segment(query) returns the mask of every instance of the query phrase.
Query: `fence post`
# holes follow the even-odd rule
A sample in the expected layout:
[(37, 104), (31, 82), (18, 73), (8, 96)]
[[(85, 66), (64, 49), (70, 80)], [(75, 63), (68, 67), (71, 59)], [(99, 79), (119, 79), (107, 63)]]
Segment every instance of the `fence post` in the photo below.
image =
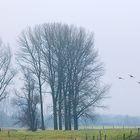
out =
[(102, 140), (101, 130), (99, 130), (99, 140)]
[(107, 135), (105, 133), (104, 140), (107, 140)]
[(125, 134), (123, 134), (123, 140), (125, 140)]
[(86, 135), (86, 140), (88, 140), (87, 133)]
[(10, 131), (8, 131), (8, 137), (10, 137)]
[(130, 137), (132, 134), (132, 130), (130, 130)]
[(130, 134), (129, 139), (130, 140), (132, 135), (132, 130), (130, 130)]
[(140, 133), (140, 128), (138, 128), (138, 136)]

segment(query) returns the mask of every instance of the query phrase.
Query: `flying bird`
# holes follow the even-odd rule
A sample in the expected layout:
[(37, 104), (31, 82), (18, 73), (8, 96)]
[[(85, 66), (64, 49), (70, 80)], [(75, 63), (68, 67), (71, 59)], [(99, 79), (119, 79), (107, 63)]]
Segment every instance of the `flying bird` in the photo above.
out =
[(129, 75), (131, 79), (132, 78), (136, 78), (132, 75)]
[(118, 78), (118, 79), (123, 80), (125, 78), (119, 77)]

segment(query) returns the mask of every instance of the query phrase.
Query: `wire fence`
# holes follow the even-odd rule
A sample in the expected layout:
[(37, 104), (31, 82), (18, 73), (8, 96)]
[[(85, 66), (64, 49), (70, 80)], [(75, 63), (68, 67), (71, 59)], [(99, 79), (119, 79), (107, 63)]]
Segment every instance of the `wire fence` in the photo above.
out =
[[(20, 137), (16, 138), (16, 136), (14, 139), (14, 134), (18, 134), (18, 130), (16, 133), (16, 130), (13, 129), (5, 130), (0, 129), (0, 133), (4, 132), (5, 133), (6, 133), (5, 137), (3, 138), (0, 137), (0, 140), (140, 140), (139, 137), (140, 139), (140, 128), (138, 128), (134, 130), (130, 130), (126, 132), (120, 132), (120, 134), (114, 135), (113, 133), (111, 134), (106, 134), (106, 131), (104, 130), (98, 130), (98, 135), (97, 132), (95, 136), (94, 134), (92, 135), (87, 134), (89, 133), (85, 133), (85, 136), (76, 136), (78, 137), (71, 135), (71, 136), (67, 138), (67, 137), (62, 138), (58, 137), (57, 139), (57, 137), (53, 138), (49, 138), (46, 136), (40, 135), (40, 137), (34, 138), (36, 137), (32, 137), (32, 135), (27, 135), (26, 133)], [(46, 132), (47, 134), (47, 131)]]

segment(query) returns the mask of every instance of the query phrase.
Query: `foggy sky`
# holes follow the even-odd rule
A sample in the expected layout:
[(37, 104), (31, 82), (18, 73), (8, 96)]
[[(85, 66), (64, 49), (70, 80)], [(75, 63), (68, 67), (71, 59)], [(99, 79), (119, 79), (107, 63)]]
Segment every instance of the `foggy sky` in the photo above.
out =
[[(18, 46), (16, 41), (18, 36), (22, 30), (29, 26), (33, 26), (37, 24), (41, 24), (47, 22), (60, 22), (64, 23), (73, 24), (84, 27), (88, 30), (94, 32), (95, 36), (95, 47), (99, 50), (100, 60), (104, 62), (106, 71), (106, 73), (103, 79), (104, 83), (108, 83), (112, 85), (110, 92), (111, 98), (104, 102), (110, 108), (104, 111), (101, 110), (97, 112), (109, 114), (121, 114), (136, 115), (140, 115), (140, 109), (138, 109), (140, 106), (140, 84), (136, 83), (140, 80), (140, 18), (140, 0), (58, 0), (0, 0), (0, 35), (4, 42), (10, 43), (14, 53), (16, 51)], [(128, 74), (133, 74), (136, 78), (134, 79), (130, 79)], [(125, 80), (118, 80), (117, 77), (121, 76), (125, 78)]]

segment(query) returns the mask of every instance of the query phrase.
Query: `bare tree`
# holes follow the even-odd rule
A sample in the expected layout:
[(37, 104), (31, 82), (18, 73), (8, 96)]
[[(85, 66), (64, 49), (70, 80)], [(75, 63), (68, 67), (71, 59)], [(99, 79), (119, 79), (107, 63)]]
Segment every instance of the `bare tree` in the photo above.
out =
[[(57, 57), (59, 49), (57, 46), (58, 44), (57, 39), (57, 35), (59, 34), (55, 34), (54, 30), (57, 30), (57, 28), (53, 28), (52, 26), (46, 25), (45, 27), (44, 25), (42, 29), (43, 33), (43, 45), (42, 52), (44, 60), (45, 68), (44, 74), (44, 78), (49, 85), (51, 90), (52, 99), (53, 103), (53, 113), (54, 129), (56, 130), (58, 129), (58, 111), (57, 113), (58, 107), (58, 99), (60, 96), (60, 89), (61, 91), (60, 84), (60, 79), (57, 77), (60, 77), (60, 75), (58, 75), (58, 69), (62, 67), (58, 67), (58, 60), (59, 58)], [(61, 126), (59, 122), (59, 127), (60, 131), (62, 128), (62, 124)], [(60, 119), (62, 120), (61, 116), (59, 116), (59, 120)], [(56, 38), (56, 42), (54, 41)], [(59, 64), (61, 64), (60, 62)], [(59, 107), (60, 109), (60, 106)]]
[(40, 51), (42, 44), (41, 45), (40, 31), (38, 27), (37, 27), (33, 30), (33, 32), (31, 28), (26, 29), (28, 30), (23, 31), (20, 37), (19, 36), (20, 53), (18, 54), (20, 59), (20, 64), (21, 62), (23, 66), (24, 65), (29, 68), (31, 72), (35, 75), (37, 80), (39, 93), (40, 97), (40, 103), (41, 121), (41, 129), (44, 130), (45, 128), (44, 122), (43, 105), (42, 89), (44, 81), (43, 82), (42, 76), (42, 72), (43, 72), (42, 68), (41, 51)]
[(99, 83), (100, 83), (100, 78), (103, 74), (103, 65), (99, 62), (98, 58), (98, 54), (94, 47), (93, 42), (93, 37), (92, 33), (88, 33), (82, 28), (77, 28), (73, 26), (69, 26), (65, 24), (59, 24), (56, 23), (52, 24), (47, 24), (43, 25), (42, 29), (43, 37), (42, 35), (43, 45), (42, 50), (45, 63), (46, 61), (46, 81), (50, 84), (53, 101), (53, 105), (54, 109), (53, 108), (54, 118), (54, 128), (57, 129), (57, 120), (59, 117), (59, 129), (62, 130), (62, 116), (64, 116), (65, 130), (71, 130), (72, 126), (72, 119), (74, 122), (74, 129), (78, 129), (78, 119), (88, 111), (89, 109), (101, 106), (100, 101), (105, 98), (107, 92), (106, 92), (108, 88), (106, 86), (102, 88)]
[(12, 81), (16, 73), (15, 70), (12, 69), (11, 64), (12, 55), (11, 54), (10, 48), (6, 46), (1, 42), (3, 41), (0, 41), (0, 101), (1, 101), (6, 98), (6, 97), (8, 93), (8, 88), (9, 88)]
[(29, 69), (24, 67), (22, 67), (22, 70), (24, 83), (23, 87), (20, 92), (15, 91), (15, 93), (16, 97), (13, 100), (14, 105), (16, 105), (19, 111), (18, 115), (16, 117), (17, 121), (16, 124), (21, 124), (21, 126), (25, 126), (29, 128), (30, 130), (35, 131), (36, 131), (39, 126), (39, 118), (38, 105), (40, 101), (39, 98), (38, 92), (36, 88), (36, 81), (34, 79), (33, 75)]
[(78, 121), (80, 117), (87, 116), (88, 113), (98, 107), (102, 107), (101, 102), (106, 96), (108, 90), (108, 86), (103, 86), (99, 83), (104, 71), (103, 65), (98, 59), (98, 53), (94, 47), (93, 33), (88, 33), (82, 28), (78, 28), (74, 26), (70, 26), (66, 24), (55, 23), (53, 24), (46, 24), (38, 26), (32, 29), (29, 28), (26, 32), (24, 31), (19, 40), (21, 48), (22, 53), (21, 57), (22, 63), (27, 66), (36, 77), (38, 81), (40, 97), (41, 107), (41, 118), (43, 123), (43, 111), (42, 90), (42, 86), (45, 81), (50, 86), (53, 105), (53, 111), (54, 129), (57, 130), (57, 129), (62, 130), (63, 122), (64, 121), (65, 130), (71, 130), (73, 126), (76, 131), (78, 128)]

